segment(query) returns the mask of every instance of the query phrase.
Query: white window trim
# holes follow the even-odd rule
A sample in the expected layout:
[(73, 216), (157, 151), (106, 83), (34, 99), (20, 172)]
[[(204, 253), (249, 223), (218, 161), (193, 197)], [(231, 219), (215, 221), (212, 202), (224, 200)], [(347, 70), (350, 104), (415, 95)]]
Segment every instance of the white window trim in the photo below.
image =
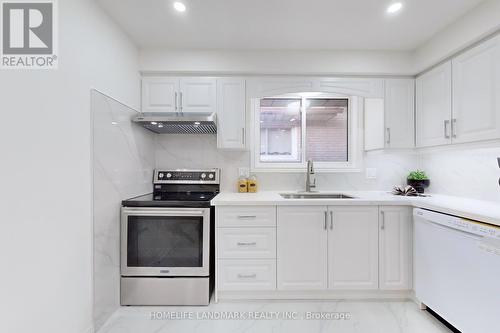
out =
[[(363, 140), (362, 121), (362, 113), (363, 109), (362, 102), (362, 98), (355, 96), (349, 96), (326, 94), (318, 98), (348, 98), (348, 124), (349, 128), (348, 133), (348, 162), (314, 162), (316, 173), (355, 172), (362, 172), (363, 150), (362, 144)], [(306, 114), (304, 111), (304, 102), (301, 109), (301, 120), (304, 134), (302, 137), (302, 162), (298, 163), (289, 162), (279, 163), (272, 163), (260, 162), (260, 98), (255, 98), (251, 100), (251, 124), (252, 128), (251, 133), (251, 172), (304, 172), (307, 166), (307, 161), (305, 160), (306, 134), (307, 129), (306, 124)], [(302, 97), (299, 95), (291, 96), (287, 94), (287, 97)]]

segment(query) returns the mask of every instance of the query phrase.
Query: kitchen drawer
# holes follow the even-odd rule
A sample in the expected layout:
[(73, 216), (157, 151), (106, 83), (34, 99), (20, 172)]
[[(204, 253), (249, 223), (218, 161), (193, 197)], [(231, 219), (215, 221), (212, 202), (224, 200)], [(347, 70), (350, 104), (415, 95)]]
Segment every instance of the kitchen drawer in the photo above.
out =
[(276, 290), (276, 259), (263, 259), (259, 260), (247, 259), (236, 260), (232, 259), (220, 259), (218, 262), (218, 289), (221, 291), (235, 291), (258, 290)]
[(217, 208), (218, 226), (221, 227), (248, 227), (250, 226), (255, 227), (276, 226), (276, 206), (228, 206)]
[(218, 251), (217, 256), (224, 259), (239, 258), (259, 259), (264, 258), (276, 258), (276, 228), (272, 227), (265, 228), (222, 228), (218, 229)]

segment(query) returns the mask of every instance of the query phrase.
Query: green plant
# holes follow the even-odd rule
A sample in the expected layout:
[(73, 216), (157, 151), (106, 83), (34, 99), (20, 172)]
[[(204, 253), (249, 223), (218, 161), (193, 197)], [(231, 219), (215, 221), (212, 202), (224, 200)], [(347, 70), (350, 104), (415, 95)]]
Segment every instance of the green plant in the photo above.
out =
[(427, 180), (429, 179), (424, 171), (418, 170), (417, 170), (410, 172), (410, 173), (407, 178), (407, 179), (412, 180)]

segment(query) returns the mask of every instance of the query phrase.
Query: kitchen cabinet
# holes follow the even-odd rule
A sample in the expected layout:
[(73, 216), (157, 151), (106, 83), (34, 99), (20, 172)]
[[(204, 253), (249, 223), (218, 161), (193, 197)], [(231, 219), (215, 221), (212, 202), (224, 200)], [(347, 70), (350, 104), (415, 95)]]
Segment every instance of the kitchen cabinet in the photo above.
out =
[(380, 98), (365, 98), (364, 103), (364, 149), (367, 151), (381, 149), (385, 149), (385, 119), (384, 100)]
[(312, 290), (341, 289), (362, 290), (378, 288), (378, 207), (356, 206), (348, 207), (330, 206), (287, 206), (278, 208), (277, 231), (277, 289), (282, 290)]
[(216, 208), (216, 272), (217, 290), (222, 291), (235, 291), (276, 290), (276, 206), (229, 206)]
[(496, 36), (463, 53), (452, 60), (453, 76), (453, 94), (452, 143), (460, 143), (494, 139), (500, 138), (500, 36)]
[(216, 79), (212, 78), (207, 78), (188, 77), (180, 79), (180, 84), (179, 107), (181, 112), (186, 113), (196, 112), (211, 113), (216, 112), (216, 102), (217, 98), (216, 93)]
[(410, 149), (415, 147), (415, 138), (414, 79), (386, 79), (385, 83), (384, 98), (365, 98), (365, 150), (388, 149)]
[(328, 235), (328, 289), (346, 289), (355, 290), (378, 289), (378, 207), (374, 206), (351, 206), (347, 207), (331, 206), (329, 211), (330, 217)]
[(422, 147), (442, 145), (451, 143), (451, 130), (452, 82), (451, 77), (452, 71), (450, 60), (440, 65), (420, 76), (416, 80), (416, 129), (417, 127), (416, 139), (417, 147)]
[(415, 88), (413, 79), (387, 79), (385, 82), (385, 144), (385, 148), (406, 149), (415, 147), (415, 111), (414, 107), (415, 103), (414, 94)]
[(250, 259), (240, 260), (232, 260), (222, 259), (218, 261), (218, 289), (222, 291), (228, 291), (273, 290), (276, 288), (276, 260), (254, 260)]
[(327, 206), (279, 206), (277, 212), (277, 290), (323, 290), (327, 288), (327, 239), (328, 235), (326, 230), (327, 216)]
[(412, 211), (410, 207), (387, 206), (381, 206), (379, 210), (379, 286), (381, 290), (411, 290), (412, 257), (411, 253), (412, 245), (411, 239), (412, 223)]
[(142, 112), (176, 112), (178, 104), (179, 79), (175, 78), (153, 77), (142, 78)]
[(216, 81), (214, 78), (196, 77), (176, 78), (170, 77), (146, 77), (142, 79), (142, 112), (182, 112), (186, 113), (195, 112), (204, 112), (209, 113), (216, 112)]
[(218, 148), (225, 149), (244, 150), (246, 146), (246, 124), (245, 109), (246, 105), (245, 96), (245, 80), (237, 78), (225, 78), (223, 79), (217, 79), (217, 107), (218, 127), (217, 136)]

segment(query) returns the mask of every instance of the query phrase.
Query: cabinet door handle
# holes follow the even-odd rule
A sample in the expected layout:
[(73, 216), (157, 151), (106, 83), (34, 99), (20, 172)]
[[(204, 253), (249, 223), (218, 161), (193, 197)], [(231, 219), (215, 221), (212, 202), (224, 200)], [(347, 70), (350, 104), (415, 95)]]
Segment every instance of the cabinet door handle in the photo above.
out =
[(456, 130), (457, 124), (457, 120), (458, 119), (454, 118), (453, 117), (451, 125), (452, 133), (452, 138), (456, 138), (457, 137)]
[(177, 113), (178, 109), (178, 94), (179, 93), (175, 92), (175, 110)]
[(330, 211), (330, 229), (333, 230), (333, 211)]
[(179, 94), (179, 107), (181, 114), (183, 111), (183, 94), (181, 91)]
[(381, 226), (381, 230), (385, 230), (385, 212), (383, 211), (381, 211), (381, 219), (382, 217)]
[(324, 213), (324, 229), (327, 230), (327, 216), (328, 212), (326, 210)]
[(449, 129), (450, 120), (444, 120), (444, 136), (447, 140), (448, 139), (450, 138)]
[(239, 274), (236, 276), (240, 279), (255, 279), (256, 277), (256, 273), (248, 275), (243, 274)]
[(386, 144), (390, 144), (391, 142), (391, 132), (389, 127), (387, 128), (386, 129), (387, 134), (386, 137)]
[(238, 215), (237, 218), (240, 219), (253, 219), (257, 217), (256, 215)]
[(256, 246), (256, 242), (237, 242), (237, 246)]

